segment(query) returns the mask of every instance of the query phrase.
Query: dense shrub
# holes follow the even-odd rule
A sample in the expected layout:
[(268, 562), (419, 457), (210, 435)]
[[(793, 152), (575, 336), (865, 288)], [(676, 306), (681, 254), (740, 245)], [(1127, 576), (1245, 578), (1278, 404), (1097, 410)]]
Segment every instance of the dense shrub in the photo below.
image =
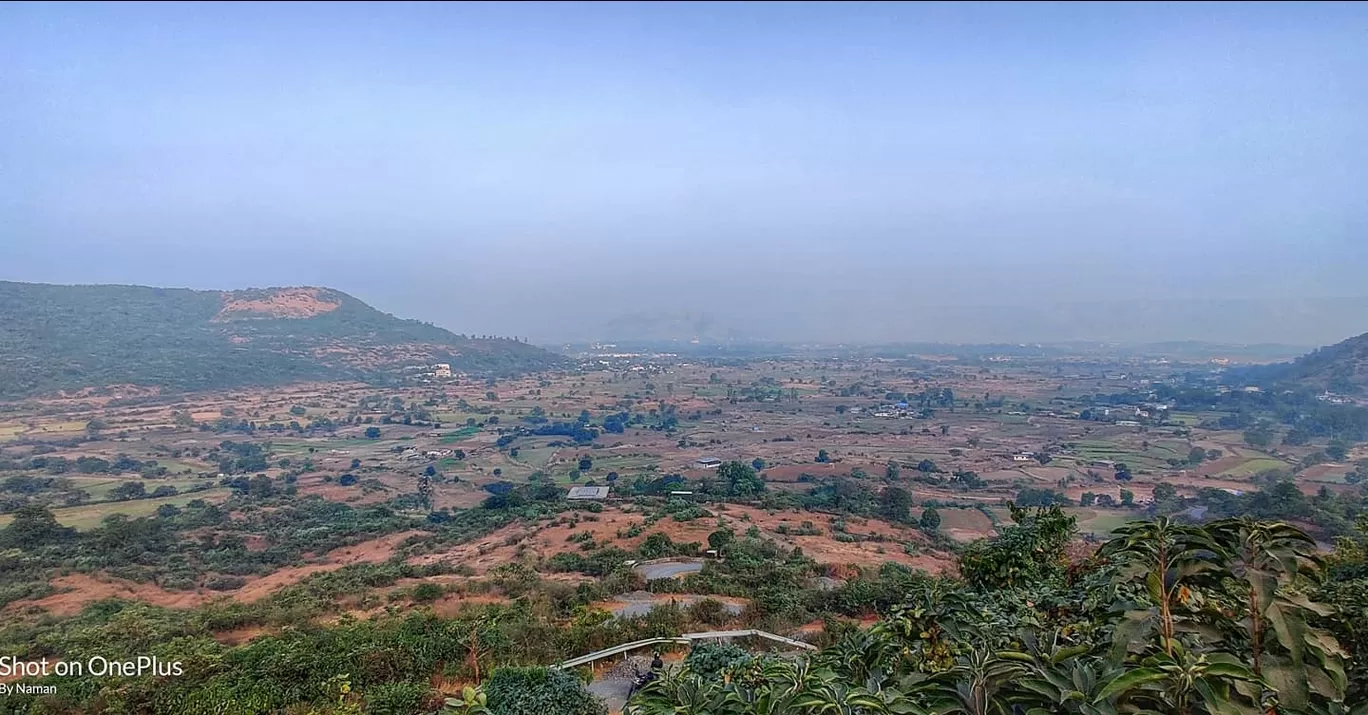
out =
[(398, 682), (396, 683), (387, 683), (373, 687), (365, 693), (365, 714), (370, 715), (408, 715), (423, 711), (425, 702), (428, 698), (429, 689), (426, 685), (408, 682)]
[(203, 584), (205, 588), (212, 590), (224, 591), (233, 590), (240, 588), (246, 583), (245, 579), (236, 576), (220, 575), (214, 575), (206, 578)]
[(724, 670), (747, 662), (753, 657), (746, 650), (732, 643), (701, 643), (692, 648), (684, 662), (692, 672), (704, 678), (718, 678)]
[(607, 715), (606, 707), (595, 697), (584, 689), (578, 679), (572, 673), (540, 667), (496, 668), (485, 687), (490, 712), (495, 715)]
[(444, 592), (441, 586), (434, 583), (426, 582), (415, 587), (413, 593), (413, 600), (420, 603), (429, 603), (441, 598)]

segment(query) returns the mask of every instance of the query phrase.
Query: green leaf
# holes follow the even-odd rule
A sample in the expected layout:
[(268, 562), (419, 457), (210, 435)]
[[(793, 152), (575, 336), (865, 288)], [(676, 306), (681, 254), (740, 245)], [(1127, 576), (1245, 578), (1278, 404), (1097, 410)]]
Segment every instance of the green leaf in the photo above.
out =
[(1307, 688), (1308, 684), (1307, 675), (1304, 668), (1285, 659), (1271, 657), (1266, 660), (1262, 673), (1269, 686), (1279, 694), (1280, 702), (1289, 707), (1297, 708), (1305, 706), (1308, 698)]
[(1324, 617), (1333, 615), (1336, 611), (1333, 607), (1311, 601), (1304, 596), (1299, 594), (1288, 593), (1283, 595), (1282, 598), (1291, 604), (1310, 611), (1320, 616)]
[(1150, 572), (1145, 579), (1146, 590), (1151, 599), (1157, 604), (1164, 600), (1164, 587), (1159, 574)]
[(1292, 609), (1285, 609), (1281, 603), (1275, 602), (1267, 609), (1266, 616), (1278, 637), (1279, 643), (1290, 652), (1295, 663), (1300, 663), (1303, 658), (1306, 634), (1304, 620)]
[(1218, 662), (1212, 662), (1207, 665), (1205, 670), (1206, 674), (1210, 675), (1248, 680), (1253, 680), (1257, 678), (1250, 669), (1242, 665)]
[(1063, 648), (1050, 657), (1050, 662), (1054, 664), (1058, 664), (1075, 657), (1086, 654), (1092, 650), (1092, 644), (1085, 644), (1076, 646)]
[(1123, 673), (1106, 684), (1093, 699), (1093, 703), (1101, 703), (1116, 695), (1122, 694), (1137, 688), (1142, 685), (1163, 680), (1167, 677), (1165, 673), (1157, 669), (1151, 668), (1141, 668)]
[(1031, 664), (1035, 664), (1035, 658), (1027, 653), (1012, 651), (1001, 651), (996, 653), (997, 658)]
[(1261, 570), (1251, 570), (1246, 576), (1246, 580), (1250, 585), (1254, 595), (1260, 611), (1264, 610), (1272, 603), (1277, 590), (1278, 576)]
[(1261, 712), (1257, 706), (1241, 703), (1229, 697), (1228, 690), (1217, 691), (1211, 682), (1203, 679), (1198, 679), (1193, 684), (1195, 690), (1201, 694), (1204, 704), (1211, 715), (1257, 715)]
[(1044, 680), (1036, 678), (1027, 678), (1016, 681), (1016, 686), (1045, 697), (1052, 702), (1057, 703), (1062, 699), (1062, 692), (1058, 687)]
[(1205, 573), (1219, 569), (1219, 565), (1213, 562), (1204, 560), (1185, 560), (1173, 569), (1175, 584), (1200, 574)]
[(1338, 686), (1331, 676), (1321, 669), (1313, 667), (1303, 667), (1305, 672), (1310, 690), (1323, 698), (1332, 699), (1342, 698), (1344, 694), (1344, 686)]
[(1116, 662), (1120, 662), (1124, 654), (1132, 649), (1138, 649), (1144, 646), (1147, 640), (1146, 636), (1154, 627), (1154, 621), (1157, 617), (1157, 612), (1152, 610), (1126, 612), (1123, 619), (1115, 628), (1113, 635), (1113, 646), (1111, 659)]

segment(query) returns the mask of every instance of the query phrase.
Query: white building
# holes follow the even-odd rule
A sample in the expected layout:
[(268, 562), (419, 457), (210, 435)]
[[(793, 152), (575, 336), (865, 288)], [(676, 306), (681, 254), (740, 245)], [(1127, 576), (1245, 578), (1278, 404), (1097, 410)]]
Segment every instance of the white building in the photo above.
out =
[(570, 500), (600, 500), (608, 497), (610, 490), (609, 486), (579, 486), (570, 488), (566, 498)]

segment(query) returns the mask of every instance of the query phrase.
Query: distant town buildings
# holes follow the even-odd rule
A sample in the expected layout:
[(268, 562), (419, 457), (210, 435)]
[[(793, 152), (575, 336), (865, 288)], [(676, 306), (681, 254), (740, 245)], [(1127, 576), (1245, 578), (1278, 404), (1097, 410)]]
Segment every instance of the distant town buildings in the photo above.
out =
[(701, 458), (695, 461), (694, 467), (698, 469), (716, 469), (722, 464), (721, 460), (715, 458), (707, 457), (705, 458)]

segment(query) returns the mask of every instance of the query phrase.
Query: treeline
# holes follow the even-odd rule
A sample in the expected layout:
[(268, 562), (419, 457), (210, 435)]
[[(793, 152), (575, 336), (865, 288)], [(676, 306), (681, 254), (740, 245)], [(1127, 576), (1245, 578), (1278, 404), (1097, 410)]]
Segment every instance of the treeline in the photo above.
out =
[(1356, 519), (1368, 511), (1363, 492), (1333, 492), (1323, 487), (1316, 495), (1308, 496), (1291, 480), (1281, 479), (1264, 488), (1233, 494), (1222, 489), (1201, 488), (1194, 497), (1186, 499), (1170, 496), (1157, 508), (1170, 511), (1190, 508), (1193, 504), (1209, 509), (1208, 518), (1246, 516), (1259, 519), (1292, 521), (1314, 525), (1323, 531), (1326, 536), (1345, 536), (1353, 533)]
[(145, 477), (156, 477), (165, 476), (168, 472), (167, 468), (158, 464), (155, 460), (140, 460), (121, 453), (113, 461), (93, 456), (83, 456), (71, 459), (61, 456), (38, 455), (24, 460), (0, 457), (0, 471), (20, 471), (24, 470), (39, 471), (52, 475), (72, 474), (111, 474), (138, 473)]
[[(1358, 442), (1368, 440), (1368, 408), (1322, 401), (1316, 392), (1302, 388), (1270, 389), (1253, 392), (1238, 390), (1222, 391), (1206, 386), (1156, 385), (1153, 390), (1159, 401), (1172, 401), (1178, 410), (1197, 411), (1217, 410), (1228, 413), (1215, 422), (1214, 426), (1223, 429), (1242, 430), (1257, 426), (1261, 420), (1271, 420), (1312, 437), (1337, 438)], [(1113, 395), (1108, 399), (1124, 399), (1130, 402), (1143, 400), (1145, 395), (1131, 394), (1127, 395)]]

